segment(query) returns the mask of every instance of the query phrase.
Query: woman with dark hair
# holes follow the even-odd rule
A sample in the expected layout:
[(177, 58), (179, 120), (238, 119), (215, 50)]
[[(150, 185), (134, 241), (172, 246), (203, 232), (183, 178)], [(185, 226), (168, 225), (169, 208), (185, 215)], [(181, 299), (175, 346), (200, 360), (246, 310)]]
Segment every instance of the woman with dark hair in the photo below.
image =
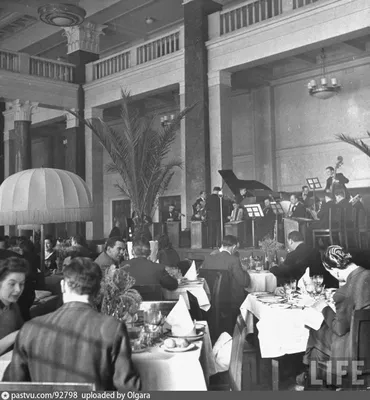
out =
[(57, 269), (57, 254), (54, 247), (54, 242), (51, 236), (46, 236), (44, 240), (44, 248), (45, 246), (44, 253), (44, 262), (46, 271), (50, 273), (51, 272)]
[[(340, 287), (333, 296), (336, 312), (331, 308), (326, 300), (320, 300), (314, 304), (313, 308), (322, 313), (324, 320), (319, 330), (310, 330), (310, 334), (303, 362), (308, 366), (314, 361), (328, 361), (332, 359), (345, 360), (350, 360), (351, 337), (350, 333), (351, 320), (354, 310), (358, 310), (366, 308), (370, 308), (370, 270), (366, 270), (352, 262), (352, 256), (344, 251), (342, 247), (336, 245), (328, 247), (323, 257), (323, 264), (327, 271), (339, 281)], [(304, 372), (299, 378), (300, 381), (307, 377)]]
[(159, 263), (163, 264), (170, 267), (177, 267), (179, 262), (180, 262), (180, 258), (178, 254), (174, 248), (173, 250), (172, 244), (169, 238), (165, 233), (158, 238), (158, 252), (157, 256)]
[(0, 355), (9, 350), (14, 343), (17, 334), (23, 323), (23, 321), (17, 302), (23, 291), (28, 270), (28, 263), (26, 260), (19, 257), (11, 257), (0, 262)]

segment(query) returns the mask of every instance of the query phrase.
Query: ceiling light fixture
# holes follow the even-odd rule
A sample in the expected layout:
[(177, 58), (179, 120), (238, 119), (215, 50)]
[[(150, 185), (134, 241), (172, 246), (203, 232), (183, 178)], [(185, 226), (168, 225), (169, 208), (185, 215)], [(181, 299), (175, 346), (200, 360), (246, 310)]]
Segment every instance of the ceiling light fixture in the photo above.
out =
[(155, 19), (152, 17), (146, 17), (145, 22), (145, 23), (149, 25), (155, 22)]
[(326, 75), (326, 69), (325, 62), (326, 56), (323, 48), (321, 52), (322, 68), (322, 77), (319, 84), (314, 79), (309, 82), (308, 85), (309, 94), (320, 99), (328, 99), (332, 97), (336, 94), (341, 90), (341, 85), (339, 85), (336, 78), (331, 78), (329, 85)]
[(79, 25), (83, 22), (86, 15), (86, 11), (82, 8), (78, 6), (70, 4), (48, 4), (38, 8), (38, 13), (41, 21), (47, 24), (55, 26), (64, 27), (70, 27), (74, 26)]

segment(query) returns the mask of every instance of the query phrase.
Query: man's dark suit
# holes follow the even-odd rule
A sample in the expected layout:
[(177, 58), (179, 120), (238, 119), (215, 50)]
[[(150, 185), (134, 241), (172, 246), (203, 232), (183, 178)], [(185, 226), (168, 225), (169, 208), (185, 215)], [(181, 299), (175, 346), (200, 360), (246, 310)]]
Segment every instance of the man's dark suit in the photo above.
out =
[(290, 215), (294, 218), (305, 218), (306, 216), (306, 209), (302, 203), (298, 202), (298, 203), (293, 206), (292, 205), (291, 212), (292, 210), (292, 215)]
[(324, 275), (324, 283), (327, 288), (332, 287), (338, 287), (338, 281), (330, 275), (322, 265), (321, 256), (319, 250), (311, 247), (302, 242), (294, 251), (288, 253), (283, 265), (270, 267), (270, 272), (274, 274), (277, 278), (277, 282), (278, 286), (282, 286), (287, 281), (291, 279), (299, 280), (304, 274), (308, 266), (310, 269), (310, 276), (317, 275)]
[(160, 285), (164, 288), (169, 290), (173, 290), (177, 289), (178, 283), (176, 279), (171, 277), (165, 269), (165, 265), (153, 262), (143, 257), (139, 257), (126, 261), (123, 265), (124, 267), (130, 274), (135, 280), (135, 285)]
[(81, 302), (69, 302), (54, 312), (31, 320), (22, 327), (16, 339), (12, 360), (3, 377), (3, 381), (22, 382), (60, 382), (95, 383), (96, 389), (100, 391), (113, 390), (123, 391), (140, 390), (141, 386), (140, 379), (131, 359), (131, 348), (127, 331), (125, 325), (114, 318), (95, 311), (89, 304)]
[(220, 246), (221, 232), (221, 226), (220, 203), (220, 199), (217, 194), (213, 193), (207, 199), (206, 208), (207, 212), (208, 230), (208, 243), (211, 248), (218, 246)]
[(222, 271), (227, 271), (227, 285), (223, 285), (224, 289), (224, 296), (228, 300), (229, 306), (233, 315), (233, 319), (236, 319), (240, 307), (244, 300), (245, 300), (246, 294), (244, 289), (250, 284), (250, 275), (242, 269), (239, 259), (226, 251), (223, 251), (218, 253), (210, 255), (206, 257), (202, 266), (203, 269), (210, 269)]
[[(346, 188), (345, 184), (349, 183), (349, 180), (341, 173), (336, 173), (336, 179), (338, 182), (337, 184), (336, 182), (334, 188), (337, 189), (343, 188), (346, 194), (346, 198), (348, 198), (351, 196), (350, 195), (347, 188)], [(326, 183), (325, 191), (328, 192), (332, 191), (332, 188), (331, 188), (333, 180), (333, 177), (328, 177)]]
[(162, 221), (165, 222), (169, 219), (173, 219), (173, 221), (180, 221), (180, 215), (178, 211), (175, 210), (172, 212), (167, 211), (162, 213)]

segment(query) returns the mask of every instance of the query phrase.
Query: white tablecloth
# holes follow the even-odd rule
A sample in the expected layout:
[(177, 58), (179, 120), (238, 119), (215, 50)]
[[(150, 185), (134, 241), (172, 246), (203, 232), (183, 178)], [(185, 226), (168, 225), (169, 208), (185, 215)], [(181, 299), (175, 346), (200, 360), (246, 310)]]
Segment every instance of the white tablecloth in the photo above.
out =
[[(202, 391), (207, 390), (207, 383), (210, 376), (216, 373), (216, 367), (212, 349), (208, 326), (205, 321), (200, 321), (205, 327), (205, 334), (203, 339), (195, 342), (197, 349), (188, 352), (180, 353), (170, 353), (165, 351), (158, 346), (151, 348), (146, 352), (133, 354), (132, 359), (141, 377), (143, 386), (142, 391), (170, 390), (183, 391)], [(0, 381), (4, 372), (11, 359), (12, 351), (0, 357)]]
[(188, 284), (179, 286), (176, 290), (171, 291), (166, 289), (162, 289), (163, 295), (165, 300), (178, 300), (180, 295), (183, 295), (188, 308), (190, 309), (190, 307), (187, 292), (188, 291), (194, 295), (197, 298), (199, 306), (202, 310), (207, 311), (209, 310), (211, 306), (209, 296), (210, 298), (210, 293), (208, 285), (205, 279), (203, 285), (196, 285)]
[(261, 291), (274, 292), (277, 286), (277, 281), (275, 275), (268, 271), (254, 272), (256, 271), (250, 271), (249, 274), (251, 278), (251, 282), (249, 286), (247, 288), (248, 292), (252, 293)]
[(293, 354), (305, 351), (309, 334), (309, 329), (305, 324), (309, 324), (315, 329), (319, 329), (323, 320), (322, 314), (312, 308), (298, 309), (280, 309), (261, 302), (253, 294), (249, 294), (243, 303), (240, 308), (241, 314), (245, 320), (247, 325), (248, 333), (253, 333), (253, 315), (257, 317), (259, 321), (257, 324), (261, 353), (262, 358), (269, 358), (278, 357), (287, 354)]

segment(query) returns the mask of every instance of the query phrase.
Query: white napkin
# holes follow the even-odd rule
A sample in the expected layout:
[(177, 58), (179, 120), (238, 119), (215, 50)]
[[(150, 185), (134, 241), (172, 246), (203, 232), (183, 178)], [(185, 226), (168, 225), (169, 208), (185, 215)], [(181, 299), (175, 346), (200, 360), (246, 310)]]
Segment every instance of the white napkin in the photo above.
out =
[(306, 293), (305, 287), (305, 283), (303, 282), (308, 282), (310, 280), (309, 271), (310, 273), (309, 267), (307, 267), (305, 272), (303, 276), (300, 279), (297, 284), (297, 288), (298, 286), (301, 290), (301, 293)]
[(150, 245), (151, 253), (149, 257), (149, 258), (152, 262), (156, 262), (157, 261), (158, 247), (158, 241), (150, 241)]
[(176, 336), (194, 336), (196, 333), (195, 327), (185, 302), (183, 295), (180, 295), (178, 301), (167, 317), (166, 321), (171, 327), (172, 334)]
[(193, 261), (190, 267), (184, 277), (185, 278), (189, 280), (196, 280), (197, 278), (197, 273), (195, 261), (193, 259)]
[(133, 245), (132, 241), (128, 241), (127, 244), (127, 248), (129, 259), (132, 259), (133, 257), (132, 251)]

